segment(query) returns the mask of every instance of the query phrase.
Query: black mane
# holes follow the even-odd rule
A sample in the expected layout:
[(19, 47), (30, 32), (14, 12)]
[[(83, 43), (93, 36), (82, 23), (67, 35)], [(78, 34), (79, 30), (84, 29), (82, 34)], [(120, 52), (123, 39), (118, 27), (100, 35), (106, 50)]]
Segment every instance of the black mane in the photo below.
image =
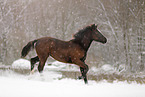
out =
[(75, 36), (73, 36), (75, 40), (79, 40), (83, 38), (85, 34), (85, 32), (87, 32), (92, 28), (89, 26), (86, 27), (80, 30), (75, 34), (73, 35)]

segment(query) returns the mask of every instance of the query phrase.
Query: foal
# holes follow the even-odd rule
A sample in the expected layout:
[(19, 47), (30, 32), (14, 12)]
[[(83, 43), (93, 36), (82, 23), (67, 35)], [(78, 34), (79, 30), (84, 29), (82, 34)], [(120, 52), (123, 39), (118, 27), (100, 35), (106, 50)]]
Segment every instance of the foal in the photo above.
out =
[(85, 63), (87, 52), (93, 40), (98, 42), (105, 43), (107, 42), (107, 40), (98, 30), (96, 25), (94, 23), (93, 25), (85, 27), (85, 28), (79, 31), (74, 35), (74, 39), (73, 39), (69, 41), (64, 41), (49, 37), (45, 37), (32, 41), (29, 42), (23, 49), (21, 53), (22, 58), (26, 56), (29, 52), (30, 50), (35, 48), (37, 55), (36, 57), (32, 58), (31, 59), (31, 71), (33, 71), (34, 65), (37, 62), (39, 62), (38, 71), (41, 72), (42, 72), (46, 61), (49, 56), (50, 56), (59, 61), (66, 63), (70, 63), (78, 65), (80, 68), (80, 69), (82, 76), (79, 77), (79, 79), (84, 79), (84, 82), (87, 83), (88, 83), (86, 75), (89, 69), (87, 64), (85, 64)]

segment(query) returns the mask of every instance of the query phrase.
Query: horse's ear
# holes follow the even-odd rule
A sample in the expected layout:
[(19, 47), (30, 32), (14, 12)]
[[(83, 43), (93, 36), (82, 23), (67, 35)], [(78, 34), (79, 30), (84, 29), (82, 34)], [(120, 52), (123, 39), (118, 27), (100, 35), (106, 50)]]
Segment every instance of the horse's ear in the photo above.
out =
[(91, 25), (92, 29), (96, 29), (96, 25), (94, 24)]
[(97, 23), (96, 28), (98, 28), (98, 24)]
[(72, 39), (74, 39), (74, 35), (76, 34), (72, 34)]

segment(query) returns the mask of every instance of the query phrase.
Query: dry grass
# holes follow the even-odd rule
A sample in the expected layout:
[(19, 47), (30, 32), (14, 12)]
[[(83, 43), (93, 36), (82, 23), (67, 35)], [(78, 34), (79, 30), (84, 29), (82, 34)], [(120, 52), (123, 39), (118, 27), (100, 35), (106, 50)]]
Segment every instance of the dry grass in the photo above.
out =
[[(119, 74), (115, 73), (107, 73), (109, 74), (105, 73), (101, 73), (95, 74), (88, 73), (88, 79), (90, 80), (94, 80), (98, 82), (103, 80), (107, 80), (105, 81), (112, 83), (114, 81), (127, 81), (129, 83), (136, 82), (140, 84), (145, 84), (145, 76), (141, 75), (133, 74), (127, 74), (123, 73)], [(79, 72), (75, 72), (71, 71), (72, 72), (66, 71), (60, 71), (62, 74), (64, 78), (70, 78), (75, 79), (81, 74)]]
[[(140, 84), (145, 84), (145, 75), (134, 74), (120, 73), (111, 73), (103, 72), (101, 73), (95, 73), (97, 74), (92, 73), (88, 73), (88, 80), (95, 80), (97, 82), (105, 80), (108, 82), (112, 83), (114, 81), (125, 81), (129, 83), (136, 82)], [(78, 71), (64, 71), (58, 70), (60, 71), (55, 70), (57, 72), (61, 72), (63, 76), (62, 76), (61, 80), (63, 78), (68, 78), (77, 79), (78, 76), (80, 76), (80, 72)], [(31, 72), (30, 71), (29, 69), (21, 69), (9, 67), (2, 67), (4, 66), (0, 67), (0, 70), (11, 70), (17, 73), (27, 75)], [(53, 71), (53, 70), (49, 70), (52, 71)]]

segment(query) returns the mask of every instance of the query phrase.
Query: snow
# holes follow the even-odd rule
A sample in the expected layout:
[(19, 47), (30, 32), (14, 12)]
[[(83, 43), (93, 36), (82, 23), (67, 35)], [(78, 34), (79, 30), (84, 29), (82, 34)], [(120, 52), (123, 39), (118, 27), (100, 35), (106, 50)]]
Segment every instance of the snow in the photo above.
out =
[(145, 52), (142, 52), (143, 56), (145, 53)]
[(101, 72), (105, 72), (112, 73), (116, 72), (117, 73), (124, 71), (124, 67), (125, 68), (123, 64), (119, 65), (117, 69), (117, 67), (113, 67), (113, 66), (109, 64), (105, 64), (103, 65), (99, 68), (93, 67), (91, 67), (89, 71), (96, 73)]
[[(47, 69), (60, 70), (74, 70), (72, 71), (76, 70), (80, 70), (77, 68), (79, 67), (73, 64), (70, 64), (64, 63), (57, 61), (55, 61), (51, 63), (46, 63), (44, 68)], [(12, 63), (12, 67), (14, 68), (25, 69), (30, 69), (31, 65), (30, 67), (30, 61), (29, 61), (25, 59), (19, 59), (17, 60)], [(47, 66), (47, 64), (52, 64), (49, 66)]]
[(102, 69), (105, 71), (113, 71), (114, 69), (111, 65), (107, 64), (106, 64), (102, 66)]
[(51, 69), (64, 70), (75, 71), (79, 70), (78, 66), (77, 66), (73, 64), (65, 63), (57, 61), (55, 61), (51, 63), (51, 66), (47, 66), (46, 64), (45, 68)]
[(97, 83), (93, 81), (89, 81), (91, 82), (87, 85), (85, 85), (82, 81), (78, 80), (66, 79), (58, 80), (50, 81), (52, 82), (35, 81), (23, 79), (17, 79), (4, 77), (0, 77), (0, 87), (1, 85), (0, 91), (3, 91), (0, 93), (0, 97), (144, 97), (145, 95), (145, 91), (144, 93), (145, 87), (145, 85), (135, 84), (129, 84), (122, 82), (117, 83), (117, 82), (112, 84), (110, 83), (103, 82)]
[[(43, 73), (41, 73), (41, 74), (36, 71), (35, 73), (31, 75), (29, 74), (19, 74), (11, 70), (0, 70), (0, 97), (144, 97), (145, 95), (145, 91), (144, 93), (145, 87), (145, 85), (143, 84), (138, 84), (134, 82), (134, 83), (129, 84), (126, 82), (117, 82), (109, 83), (105, 81), (97, 82), (90, 80), (89, 79), (89, 84), (84, 84), (83, 80), (77, 80), (73, 79), (65, 78), (62, 79), (62, 77), (61, 73), (54, 71), (49, 71), (46, 69), (45, 68)], [(24, 59), (20, 59), (13, 62), (12, 67), (17, 67), (17, 66), (22, 69), (23, 68), (29, 68), (30, 64), (30, 62)], [(102, 67), (105, 71), (107, 67), (107, 69), (110, 70), (110, 65), (106, 65)], [(52, 65), (57, 67), (59, 62), (56, 62)], [(48, 67), (50, 66), (45, 66)]]
[(12, 67), (17, 68), (30, 69), (30, 61), (29, 61), (25, 59), (19, 59), (17, 60), (12, 63)]

